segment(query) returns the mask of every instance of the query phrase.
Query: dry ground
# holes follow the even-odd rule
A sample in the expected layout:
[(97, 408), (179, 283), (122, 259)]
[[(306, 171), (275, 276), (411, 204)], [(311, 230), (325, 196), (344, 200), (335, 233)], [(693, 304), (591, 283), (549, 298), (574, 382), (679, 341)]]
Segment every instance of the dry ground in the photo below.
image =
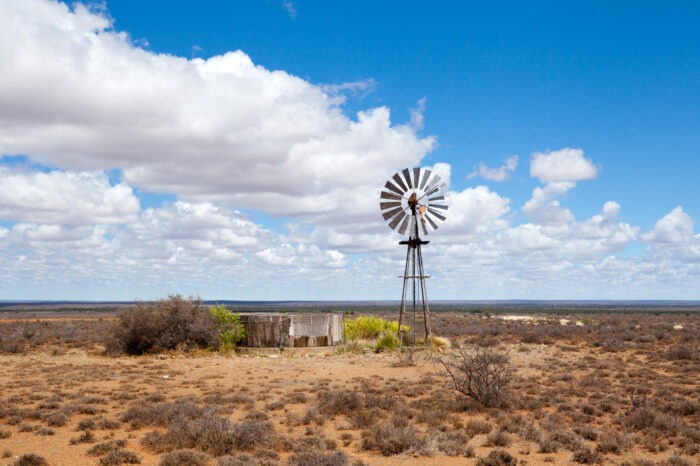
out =
[[(415, 353), (413, 366), (403, 354), (362, 352), (362, 345), (313, 353), (285, 353), (280, 357), (225, 355), (205, 352), (113, 357), (101, 353), (99, 334), (108, 330), (109, 319), (0, 321), (0, 464), (15, 464), (23, 455), (37, 454), (53, 465), (126, 464), (130, 459), (145, 464), (207, 464), (212, 465), (273, 464), (387, 464), (505, 464), (486, 459), (493, 451), (505, 451), (520, 464), (571, 464), (700, 465), (700, 360), (699, 355), (700, 315), (565, 316), (564, 326), (558, 317), (539, 317), (535, 320), (511, 320), (474, 314), (434, 314), (434, 330), (464, 348), (477, 346), (508, 352), (515, 374), (503, 407), (486, 409), (453, 390), (439, 360), (450, 353)], [(188, 448), (179, 458), (169, 451)]]

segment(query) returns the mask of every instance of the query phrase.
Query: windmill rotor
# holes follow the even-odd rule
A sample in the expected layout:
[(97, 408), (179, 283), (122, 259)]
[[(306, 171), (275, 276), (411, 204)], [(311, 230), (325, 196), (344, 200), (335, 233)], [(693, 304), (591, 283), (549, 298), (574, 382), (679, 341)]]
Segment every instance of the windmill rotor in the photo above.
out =
[[(383, 217), (390, 228), (403, 235), (408, 231), (410, 236), (415, 236), (417, 231), (426, 235), (438, 229), (441, 223), (445, 221), (445, 214), (448, 208), (444, 194), (446, 185), (438, 175), (429, 169), (416, 167), (411, 169), (406, 168), (396, 173), (385, 183), (380, 195), (380, 209)], [(420, 230), (416, 229), (420, 225)]]

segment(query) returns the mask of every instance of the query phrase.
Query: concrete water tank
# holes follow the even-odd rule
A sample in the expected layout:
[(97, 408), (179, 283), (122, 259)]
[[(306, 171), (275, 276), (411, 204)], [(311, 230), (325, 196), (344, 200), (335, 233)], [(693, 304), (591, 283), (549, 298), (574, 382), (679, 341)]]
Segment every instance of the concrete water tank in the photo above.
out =
[(253, 313), (249, 314), (240, 314), (241, 320), (246, 329), (246, 338), (240, 345), (246, 347), (266, 348), (317, 347), (334, 346), (342, 343), (342, 327), (343, 315), (338, 313), (300, 314), (274, 314)]

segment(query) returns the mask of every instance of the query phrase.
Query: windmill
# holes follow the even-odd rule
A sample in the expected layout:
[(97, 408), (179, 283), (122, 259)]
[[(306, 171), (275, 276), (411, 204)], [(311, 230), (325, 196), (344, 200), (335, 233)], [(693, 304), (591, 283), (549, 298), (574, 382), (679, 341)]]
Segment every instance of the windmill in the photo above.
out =
[(402, 327), (405, 322), (407, 309), (413, 310), (413, 346), (415, 346), (415, 326), (418, 309), (422, 310), (425, 332), (426, 345), (431, 336), (428, 299), (425, 279), (430, 277), (425, 276), (421, 246), (430, 242), (421, 239), (421, 234), (426, 235), (435, 230), (444, 220), (448, 207), (445, 203), (444, 191), (446, 186), (437, 174), (428, 169), (416, 167), (412, 169), (407, 168), (394, 174), (386, 183), (380, 194), (380, 207), (382, 215), (388, 226), (402, 235), (408, 234), (408, 239), (398, 243), (407, 246), (406, 262), (403, 277), (403, 287), (399, 319), (399, 337), (401, 342)]

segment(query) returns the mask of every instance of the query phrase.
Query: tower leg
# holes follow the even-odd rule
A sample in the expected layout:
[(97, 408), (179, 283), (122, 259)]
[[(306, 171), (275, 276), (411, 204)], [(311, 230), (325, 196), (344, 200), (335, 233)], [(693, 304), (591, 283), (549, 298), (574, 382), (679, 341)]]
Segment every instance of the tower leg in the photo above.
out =
[(399, 343), (401, 347), (403, 341), (402, 336), (402, 327), (404, 323), (404, 320), (406, 308), (406, 295), (408, 286), (409, 274), (409, 265), (411, 261), (411, 247), (412, 246), (408, 245), (406, 259), (405, 268), (403, 276), (403, 287), (401, 303), (399, 319), (398, 333)]
[(423, 314), (425, 330), (425, 338), (426, 346), (431, 340), (432, 333), (431, 331), (428, 300), (427, 293), (427, 288), (425, 280), (425, 275), (421, 248), (419, 243), (417, 247), (417, 251), (419, 271), (418, 275), (420, 278), (421, 293)]

